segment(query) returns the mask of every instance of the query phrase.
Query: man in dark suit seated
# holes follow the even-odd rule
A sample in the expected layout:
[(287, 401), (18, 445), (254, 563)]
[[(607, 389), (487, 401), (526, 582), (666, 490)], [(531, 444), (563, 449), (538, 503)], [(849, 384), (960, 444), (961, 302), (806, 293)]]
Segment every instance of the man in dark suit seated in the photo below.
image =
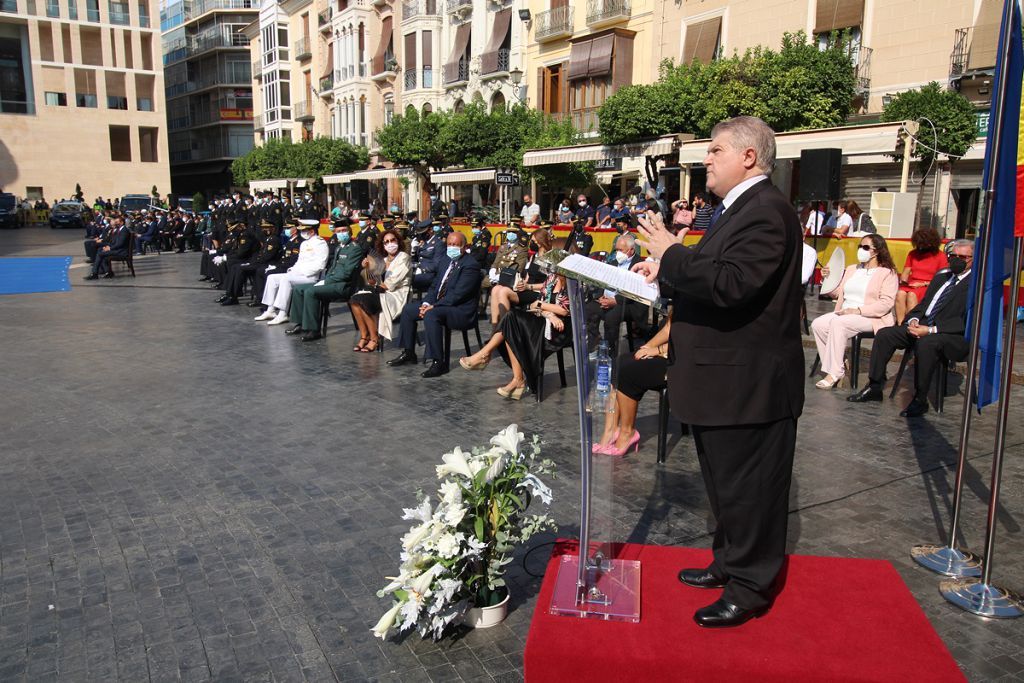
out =
[(406, 303), (400, 316), (398, 345), (403, 349), (400, 355), (387, 362), (391, 366), (417, 363), (415, 351), (417, 322), (422, 319), (425, 327), (425, 358), (431, 362), (423, 377), (435, 377), (448, 373), (448, 358), (444, 358), (444, 326), (453, 329), (464, 329), (472, 325), (477, 316), (479, 295), (481, 284), (481, 270), (477, 260), (466, 254), (466, 237), (460, 232), (452, 232), (447, 237), (445, 254), (440, 263), (440, 268), (422, 302), (410, 301)]
[[(596, 312), (604, 323), (604, 338), (608, 343), (612, 358), (616, 357), (621, 323), (626, 320), (633, 325), (633, 331), (644, 337), (648, 316), (648, 307), (638, 302), (623, 296), (612, 290), (599, 290), (596, 301), (598, 305)], [(627, 271), (631, 270), (636, 264), (643, 260), (638, 252), (635, 237), (630, 233), (619, 235), (614, 244), (614, 249), (608, 256), (608, 263)]]
[(140, 230), (135, 247), (135, 254), (141, 255), (145, 245), (155, 242), (159, 239), (159, 222), (155, 215), (147, 215), (144, 219), (144, 228)]
[(901, 325), (884, 328), (877, 332), (873, 341), (869, 373), (869, 384), (861, 391), (846, 398), (851, 402), (881, 401), (883, 396), (882, 388), (886, 380), (886, 367), (896, 349), (913, 348), (916, 356), (915, 369), (915, 391), (913, 399), (901, 413), (900, 417), (920, 417), (928, 411), (927, 396), (932, 377), (943, 358), (956, 362), (967, 358), (970, 344), (965, 337), (967, 303), (973, 257), (973, 243), (968, 240), (957, 240), (953, 244), (949, 261), (949, 274), (942, 271), (931, 281), (921, 302), (907, 314), (905, 322)]
[(91, 274), (83, 279), (90, 280), (98, 279), (100, 273), (104, 272), (104, 278), (110, 278), (114, 277), (110, 261), (110, 257), (124, 257), (128, 255), (129, 241), (129, 231), (124, 225), (123, 218), (116, 217), (110, 220), (112, 225), (108, 243), (100, 248), (96, 253), (92, 266)]

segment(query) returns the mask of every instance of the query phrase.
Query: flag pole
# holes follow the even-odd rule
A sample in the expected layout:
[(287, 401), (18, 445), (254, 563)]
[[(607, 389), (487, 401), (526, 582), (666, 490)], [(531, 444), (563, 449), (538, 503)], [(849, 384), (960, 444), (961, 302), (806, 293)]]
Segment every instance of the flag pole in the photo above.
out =
[[(920, 544), (911, 548), (911, 556), (919, 565), (942, 575), (960, 578), (982, 576), (982, 557), (956, 547), (958, 537), (964, 475), (972, 418), (971, 402), (978, 400), (975, 388), (978, 373), (985, 284), (989, 267), (988, 250), (994, 221), (997, 172), (997, 161), (1003, 137), (1002, 118), (1009, 81), (1007, 71), (1012, 47), (1010, 38), (1014, 4), (1016, 0), (1004, 0), (1002, 22), (1004, 38), (1001, 44), (999, 77), (989, 119), (997, 123), (990, 132), (986, 165), (988, 183), (985, 189), (985, 218), (981, 224), (984, 228), (980, 252), (975, 250), (974, 269), (975, 295), (973, 300), (969, 358), (966, 380), (966, 393), (963, 405), (957, 464), (953, 494), (952, 517), (946, 545)], [(1004, 353), (1012, 354), (1012, 347), (1004, 347)]]
[(999, 406), (994, 449), (984, 551), (984, 570), (981, 578), (955, 578), (942, 581), (939, 590), (945, 599), (964, 610), (980, 616), (994, 618), (1016, 618), (1024, 615), (1024, 598), (1010, 591), (991, 584), (992, 562), (1007, 424), (1013, 360), (1013, 351), (1016, 334), (1016, 322), (1012, 316), (1019, 303), (1019, 276), (1024, 258), (1024, 238), (1017, 237), (1014, 241), (1013, 275), (1011, 280), (1010, 317), (1006, 320), (1000, 378)]

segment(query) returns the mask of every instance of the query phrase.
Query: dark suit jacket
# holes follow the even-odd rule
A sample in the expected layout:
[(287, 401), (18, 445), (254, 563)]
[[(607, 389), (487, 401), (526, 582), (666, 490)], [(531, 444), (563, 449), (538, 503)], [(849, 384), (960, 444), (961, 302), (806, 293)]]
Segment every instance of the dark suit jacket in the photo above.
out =
[(800, 333), (802, 236), (798, 217), (781, 192), (765, 180), (744, 191), (720, 218), (713, 232), (694, 247), (674, 245), (664, 253), (659, 271), (664, 294), (673, 295), (674, 309), (670, 340), (668, 386), (671, 410), (682, 422), (702, 426), (746, 425), (799, 417), (804, 401), (804, 359)]
[(467, 254), (463, 254), (456, 262), (455, 268), (449, 276), (444, 297), (439, 301), (437, 297), (439, 288), (451, 260), (445, 255), (439, 263), (439, 268), (429, 290), (423, 300), (436, 308), (447, 307), (454, 309), (463, 314), (467, 322), (475, 318), (477, 310), (479, 294), (482, 281), (481, 271), (478, 261)]
[(129, 230), (123, 225), (119, 230), (115, 232), (110, 236), (109, 241), (110, 251), (106, 253), (109, 256), (127, 256), (129, 240)]
[[(966, 328), (966, 313), (972, 272), (956, 284), (949, 298), (936, 313), (936, 318), (931, 324), (936, 327), (939, 333), (946, 333), (964, 336)], [(948, 273), (940, 272), (933, 279), (927, 288), (923, 299), (905, 317), (905, 321), (914, 318), (919, 319), (921, 325), (925, 325), (925, 313), (938, 291), (948, 279)]]

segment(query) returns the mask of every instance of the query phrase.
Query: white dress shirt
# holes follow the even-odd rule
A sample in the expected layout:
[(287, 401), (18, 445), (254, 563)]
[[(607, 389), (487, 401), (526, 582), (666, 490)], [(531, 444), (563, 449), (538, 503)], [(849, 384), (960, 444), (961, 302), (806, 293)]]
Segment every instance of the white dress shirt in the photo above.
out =
[(738, 184), (729, 191), (723, 199), (722, 203), (724, 208), (723, 213), (728, 210), (734, 201), (748, 189), (757, 183), (767, 178), (765, 174), (760, 174), (747, 179)]

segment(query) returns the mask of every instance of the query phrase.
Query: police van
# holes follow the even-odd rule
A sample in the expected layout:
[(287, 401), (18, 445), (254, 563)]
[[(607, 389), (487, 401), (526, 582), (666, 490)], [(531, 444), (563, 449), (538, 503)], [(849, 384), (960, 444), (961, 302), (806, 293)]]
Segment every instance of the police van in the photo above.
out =
[(150, 208), (152, 201), (151, 196), (146, 194), (126, 194), (120, 199), (119, 210), (122, 212), (135, 212)]

